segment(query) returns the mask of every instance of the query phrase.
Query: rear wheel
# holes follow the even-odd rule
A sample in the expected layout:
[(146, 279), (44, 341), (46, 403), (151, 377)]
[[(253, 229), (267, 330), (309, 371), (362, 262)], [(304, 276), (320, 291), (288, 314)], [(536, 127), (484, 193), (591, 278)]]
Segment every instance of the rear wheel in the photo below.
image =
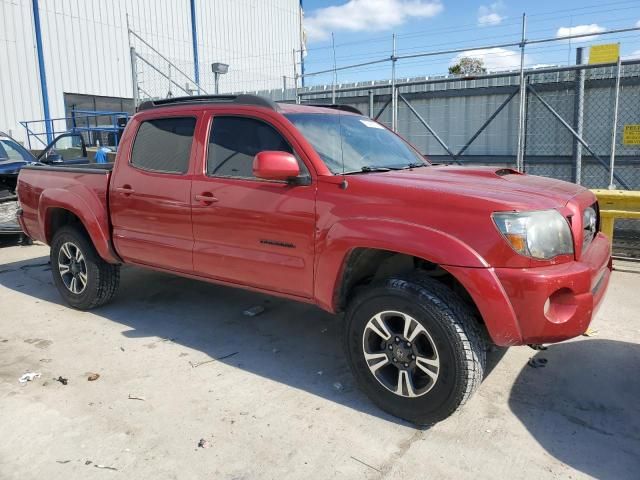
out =
[(347, 310), (345, 344), (348, 361), (358, 384), (376, 404), (389, 413), (417, 424), (431, 424), (446, 418), (468, 399), (482, 381), (486, 358), (486, 346), (475, 320), (467, 306), (447, 287), (427, 277), (413, 275), (405, 278), (390, 279), (367, 288), (354, 298)]
[(51, 243), (50, 261), (54, 282), (60, 293), (69, 305), (80, 310), (88, 310), (107, 303), (115, 295), (119, 282), (119, 266), (107, 263), (100, 257), (84, 231), (76, 226), (68, 225), (57, 230)]

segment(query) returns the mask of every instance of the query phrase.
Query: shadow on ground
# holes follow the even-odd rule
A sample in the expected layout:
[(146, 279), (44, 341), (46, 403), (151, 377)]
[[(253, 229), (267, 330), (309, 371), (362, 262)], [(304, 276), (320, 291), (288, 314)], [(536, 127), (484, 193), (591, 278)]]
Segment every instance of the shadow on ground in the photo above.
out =
[[(201, 352), (185, 358), (185, 364), (217, 358), (221, 362), (311, 393), (362, 412), (402, 425), (409, 424), (383, 412), (372, 404), (356, 387), (344, 358), (342, 343), (342, 316), (331, 315), (313, 306), (246, 291), (131, 267), (123, 267), (120, 287), (113, 302), (90, 313), (124, 325), (122, 335), (131, 339), (159, 337)], [(53, 283), (47, 256), (0, 265), (0, 285), (47, 302), (64, 305)], [(487, 375), (492, 371), (507, 350), (499, 349), (488, 354)], [(264, 306), (265, 312), (255, 317), (244, 316), (244, 311), (255, 306)]]
[(640, 345), (610, 340), (592, 338), (553, 345), (546, 351), (539, 352), (534, 358), (546, 358), (548, 362), (545, 368), (524, 367), (513, 386), (509, 401), (510, 408), (541, 446), (562, 462), (597, 479), (640, 479), (640, 364)]

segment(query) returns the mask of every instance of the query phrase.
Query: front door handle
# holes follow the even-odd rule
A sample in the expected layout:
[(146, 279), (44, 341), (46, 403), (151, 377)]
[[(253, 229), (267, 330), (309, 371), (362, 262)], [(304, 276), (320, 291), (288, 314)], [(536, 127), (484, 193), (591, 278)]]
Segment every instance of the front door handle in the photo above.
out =
[(135, 192), (129, 185), (125, 185), (122, 187), (116, 187), (115, 189), (117, 193), (120, 193), (125, 195), (129, 195), (135, 193)]
[(214, 197), (212, 193), (208, 192), (204, 192), (203, 194), (196, 194), (194, 198), (195, 198), (196, 201), (202, 202), (206, 204), (211, 204), (218, 201), (219, 200), (215, 197)]

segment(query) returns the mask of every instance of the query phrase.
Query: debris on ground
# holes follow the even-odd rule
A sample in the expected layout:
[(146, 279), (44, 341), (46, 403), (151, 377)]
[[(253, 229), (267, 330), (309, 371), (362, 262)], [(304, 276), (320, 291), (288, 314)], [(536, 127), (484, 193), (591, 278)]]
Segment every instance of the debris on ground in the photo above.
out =
[(341, 383), (342, 382), (335, 382), (333, 385), (334, 389), (339, 391), (343, 390), (344, 387), (343, 386)]
[(53, 380), (60, 382), (63, 385), (67, 385), (68, 383), (68, 379), (61, 376), (60, 376), (56, 379)]
[(527, 365), (533, 368), (540, 368), (545, 367), (548, 362), (549, 361), (545, 358), (530, 358)]
[(599, 334), (598, 330), (589, 328), (581, 335), (588, 337), (593, 337), (598, 335)]
[(192, 368), (195, 368), (205, 364), (211, 363), (217, 361), (226, 359), (231, 357), (239, 353), (240, 352), (234, 352), (232, 353), (218, 357), (212, 359), (199, 362), (193, 362), (189, 361), (189, 365), (190, 364)]
[(94, 464), (94, 467), (101, 469), (104, 469), (116, 471), (119, 470), (116, 468), (111, 466), (107, 466), (99, 464)]
[(120, 349), (123, 353), (125, 350), (123, 347), (120, 347)]
[(279, 352), (279, 349), (275, 348), (271, 351), (274, 353), (274, 354)]
[(39, 378), (42, 374), (38, 372), (28, 372), (26, 373), (25, 373), (20, 377), (18, 381), (23, 384), (32, 381), (36, 378)]
[(90, 373), (88, 376), (87, 380), (90, 381), (95, 381), (99, 379), (100, 377), (101, 376), (97, 373)]
[(129, 394), (128, 397), (128, 399), (135, 400), (145, 401), (146, 400), (145, 397), (141, 396), (135, 396), (131, 394)]
[(318, 370), (320, 371), (317, 371), (317, 375), (323, 375), (323, 371), (322, 370)]
[(49, 363), (53, 360), (49, 358), (44, 358), (39, 360), (42, 363)]
[(326, 333), (328, 330), (328, 328), (325, 328), (321, 330), (321, 333)]
[(528, 344), (529, 347), (534, 350), (538, 350), (540, 351), (544, 350), (548, 350), (548, 346), (546, 346), (542, 344)]
[(265, 311), (265, 309), (262, 305), (258, 305), (250, 308), (244, 311), (243, 314), (246, 316), (253, 317), (259, 315)]
[(353, 456), (349, 457), (365, 466), (378, 472), (381, 473), (381, 470), (368, 464), (361, 460)]
[(71, 460), (56, 460), (56, 463), (63, 464), (65, 464), (71, 462)]
[(212, 446), (210, 442), (203, 438), (202, 437), (199, 441), (197, 446), (200, 448), (209, 448)]
[(92, 461), (88, 460), (86, 460), (85, 463), (85, 465), (88, 465), (92, 464)]

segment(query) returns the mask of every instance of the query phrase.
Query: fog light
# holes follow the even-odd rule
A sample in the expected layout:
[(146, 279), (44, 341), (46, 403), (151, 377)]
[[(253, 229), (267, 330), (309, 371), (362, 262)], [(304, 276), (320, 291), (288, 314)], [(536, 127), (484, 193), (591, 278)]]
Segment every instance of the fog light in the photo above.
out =
[(577, 310), (577, 306), (573, 292), (567, 288), (563, 288), (554, 292), (546, 301), (544, 305), (544, 313), (546, 318), (553, 323), (564, 323), (570, 320)]

